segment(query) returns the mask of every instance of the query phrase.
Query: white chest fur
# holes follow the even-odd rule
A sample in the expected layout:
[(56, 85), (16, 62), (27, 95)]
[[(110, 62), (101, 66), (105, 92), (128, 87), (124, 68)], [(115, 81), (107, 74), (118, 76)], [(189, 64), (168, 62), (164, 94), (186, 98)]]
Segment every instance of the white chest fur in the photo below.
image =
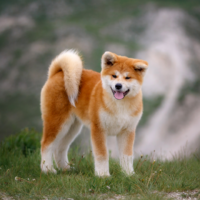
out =
[(101, 124), (107, 135), (114, 135), (112, 136), (118, 135), (121, 131), (126, 130), (131, 132), (135, 130), (138, 123), (142, 115), (142, 113), (140, 113), (136, 116), (131, 116), (130, 111), (126, 110), (117, 109), (114, 115), (110, 113), (103, 109), (101, 109), (100, 114), (100, 118)]

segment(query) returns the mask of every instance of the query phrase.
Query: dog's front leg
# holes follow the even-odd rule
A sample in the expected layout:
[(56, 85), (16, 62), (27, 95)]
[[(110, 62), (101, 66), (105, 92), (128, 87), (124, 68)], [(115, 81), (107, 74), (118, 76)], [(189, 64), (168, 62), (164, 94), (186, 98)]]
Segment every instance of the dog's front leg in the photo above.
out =
[(92, 124), (91, 129), (91, 137), (93, 150), (95, 165), (95, 175), (100, 176), (110, 176), (109, 171), (109, 159), (107, 149), (106, 140), (106, 136), (105, 132), (101, 129), (99, 125), (95, 124)]
[(135, 132), (124, 132), (126, 133), (122, 133), (117, 136), (117, 140), (119, 149), (120, 164), (122, 168), (125, 172), (126, 174), (130, 175), (134, 174), (133, 163), (133, 147), (135, 136)]

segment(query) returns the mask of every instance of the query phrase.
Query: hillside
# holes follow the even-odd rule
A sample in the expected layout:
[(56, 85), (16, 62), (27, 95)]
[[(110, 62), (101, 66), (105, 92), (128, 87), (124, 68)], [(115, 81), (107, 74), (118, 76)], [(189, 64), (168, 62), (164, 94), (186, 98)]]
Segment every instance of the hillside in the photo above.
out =
[[(61, 0), (53, 1), (10, 0), (0, 2), (0, 58), (1, 62), (0, 69), (0, 125), (1, 129), (0, 140), (6, 136), (17, 132), (24, 127), (33, 127), (41, 132), (42, 125), (39, 106), (40, 90), (46, 79), (48, 66), (53, 58), (64, 49), (78, 49), (83, 56), (85, 67), (100, 71), (100, 59), (103, 52), (108, 50), (123, 55), (140, 58), (148, 61), (150, 65), (144, 85), (144, 114), (138, 130), (136, 144), (136, 151), (147, 153), (154, 150), (158, 151), (167, 151), (170, 145), (171, 152), (177, 152), (188, 142), (189, 153), (198, 146), (200, 131), (198, 120), (200, 116), (200, 83), (199, 79), (200, 71), (200, 37), (200, 4), (198, 0), (166, 1), (157, 0), (151, 1), (126, 0), (122, 2), (117, 0), (103, 1), (65, 1)], [(84, 129), (87, 144), (89, 139), (88, 130)], [(113, 147), (113, 157), (117, 154)], [(170, 153), (166, 152), (166, 156), (170, 157)]]

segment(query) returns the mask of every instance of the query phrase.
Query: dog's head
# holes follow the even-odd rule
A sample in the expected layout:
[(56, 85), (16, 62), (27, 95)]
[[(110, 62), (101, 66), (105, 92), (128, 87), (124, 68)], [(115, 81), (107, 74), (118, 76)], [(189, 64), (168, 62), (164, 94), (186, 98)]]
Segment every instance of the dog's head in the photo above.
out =
[(145, 61), (137, 59), (129, 58), (124, 56), (120, 56), (108, 51), (103, 54), (101, 62), (102, 71), (101, 72), (101, 76), (103, 88), (109, 93), (113, 95), (115, 99), (120, 100), (126, 97), (127, 96), (132, 97), (136, 96), (139, 92), (141, 88), (143, 82), (143, 78), (147, 69), (148, 65), (149, 64)]

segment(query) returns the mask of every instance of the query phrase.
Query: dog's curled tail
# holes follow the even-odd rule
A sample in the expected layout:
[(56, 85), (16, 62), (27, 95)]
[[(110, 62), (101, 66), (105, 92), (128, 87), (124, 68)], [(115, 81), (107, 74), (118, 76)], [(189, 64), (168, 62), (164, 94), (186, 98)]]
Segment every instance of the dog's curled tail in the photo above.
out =
[(58, 72), (62, 70), (64, 74), (64, 80), (65, 88), (70, 102), (75, 108), (75, 101), (78, 95), (80, 82), (83, 68), (83, 64), (80, 56), (79, 56), (77, 51), (73, 50), (65, 50), (56, 57), (52, 62), (49, 68), (48, 78), (50, 78), (56, 74)]

